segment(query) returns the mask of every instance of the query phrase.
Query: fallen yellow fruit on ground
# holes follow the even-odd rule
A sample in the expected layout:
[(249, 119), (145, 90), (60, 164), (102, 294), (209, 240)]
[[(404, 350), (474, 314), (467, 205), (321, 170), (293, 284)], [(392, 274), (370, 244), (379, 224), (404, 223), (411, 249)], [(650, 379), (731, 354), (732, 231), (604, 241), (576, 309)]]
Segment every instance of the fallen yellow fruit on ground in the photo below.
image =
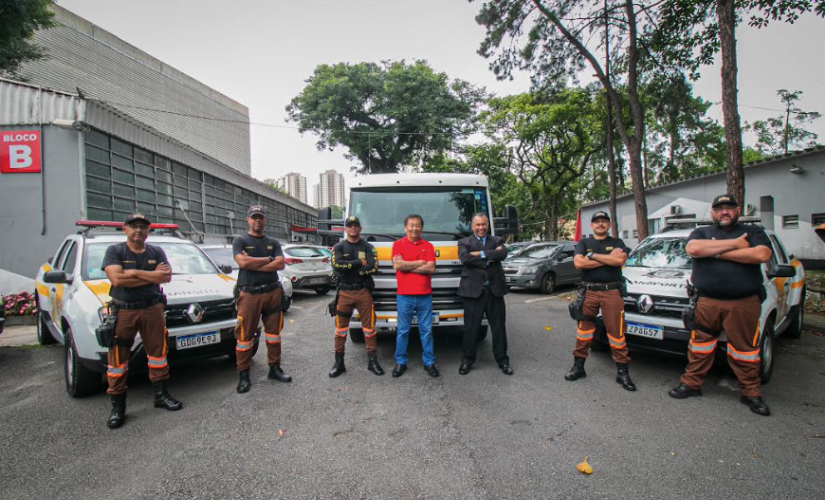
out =
[(576, 466), (576, 468), (579, 472), (584, 474), (588, 474), (588, 475), (593, 473), (593, 469), (587, 461), (587, 457), (585, 457), (583, 461)]

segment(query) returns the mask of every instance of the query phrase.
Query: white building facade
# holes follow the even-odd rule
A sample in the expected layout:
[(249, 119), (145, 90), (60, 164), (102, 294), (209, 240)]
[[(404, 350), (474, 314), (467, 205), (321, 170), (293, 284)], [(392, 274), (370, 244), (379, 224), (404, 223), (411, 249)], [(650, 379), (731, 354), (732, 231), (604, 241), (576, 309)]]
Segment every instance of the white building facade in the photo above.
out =
[(345, 182), (343, 174), (331, 169), (319, 175), (319, 184), (314, 186), (315, 198), (315, 208), (321, 208), (331, 206), (336, 206), (344, 208), (346, 203), (345, 194)]
[(297, 173), (291, 172), (282, 177), (277, 180), (276, 184), (280, 189), (284, 190), (292, 197), (297, 199), (303, 203), (307, 203), (307, 178)]

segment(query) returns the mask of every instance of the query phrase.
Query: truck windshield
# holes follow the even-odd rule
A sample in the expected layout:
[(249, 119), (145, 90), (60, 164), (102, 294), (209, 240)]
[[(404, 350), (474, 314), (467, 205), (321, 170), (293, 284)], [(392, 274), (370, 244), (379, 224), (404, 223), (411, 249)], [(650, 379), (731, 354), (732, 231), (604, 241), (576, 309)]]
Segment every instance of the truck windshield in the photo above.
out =
[(644, 241), (631, 252), (626, 263), (627, 267), (671, 268), (682, 269), (690, 269), (692, 266), (692, 260), (685, 250), (686, 240), (683, 238), (658, 238), (650, 238)]
[(450, 187), (437, 188), (411, 187), (401, 190), (397, 187), (390, 188), (370, 188), (351, 191), (349, 215), (355, 215), (360, 219), (362, 227), (362, 236), (366, 238), (372, 236), (393, 239), (404, 235), (404, 218), (411, 214), (422, 215), (424, 222), (423, 238), (436, 240), (459, 239), (471, 234), (471, 219), (475, 213), (485, 213), (490, 218), (486, 188), (472, 188)]

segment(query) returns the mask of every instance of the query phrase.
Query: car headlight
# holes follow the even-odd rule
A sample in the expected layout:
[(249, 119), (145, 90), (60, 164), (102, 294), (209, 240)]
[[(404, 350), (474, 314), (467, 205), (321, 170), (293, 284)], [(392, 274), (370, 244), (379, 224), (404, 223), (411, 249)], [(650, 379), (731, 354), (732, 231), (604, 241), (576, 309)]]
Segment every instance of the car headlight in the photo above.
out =
[(538, 267), (536, 266), (529, 266), (521, 269), (521, 274), (524, 275), (529, 275), (534, 274), (538, 271)]

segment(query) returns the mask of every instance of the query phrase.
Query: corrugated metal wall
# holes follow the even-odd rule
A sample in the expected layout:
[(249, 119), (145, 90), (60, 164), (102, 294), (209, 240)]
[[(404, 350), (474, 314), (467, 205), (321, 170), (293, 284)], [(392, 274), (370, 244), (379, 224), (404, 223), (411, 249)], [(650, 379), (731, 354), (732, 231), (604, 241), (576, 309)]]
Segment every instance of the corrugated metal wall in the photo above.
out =
[(50, 122), (55, 119), (78, 120), (84, 120), (86, 103), (71, 94), (41, 90), (36, 87), (6, 80), (0, 78), (0, 124), (19, 125), (31, 125)]
[[(68, 92), (75, 92), (80, 89), (85, 97), (104, 101), (164, 134), (192, 147), (247, 175), (251, 175), (251, 164), (248, 108), (200, 83), (59, 6), (54, 6), (59, 27), (36, 33), (36, 41), (49, 51), (49, 58), (24, 65), (21, 72), (29, 78), (32, 83)], [(174, 114), (175, 113), (209, 118), (209, 126), (204, 126), (205, 120)]]

